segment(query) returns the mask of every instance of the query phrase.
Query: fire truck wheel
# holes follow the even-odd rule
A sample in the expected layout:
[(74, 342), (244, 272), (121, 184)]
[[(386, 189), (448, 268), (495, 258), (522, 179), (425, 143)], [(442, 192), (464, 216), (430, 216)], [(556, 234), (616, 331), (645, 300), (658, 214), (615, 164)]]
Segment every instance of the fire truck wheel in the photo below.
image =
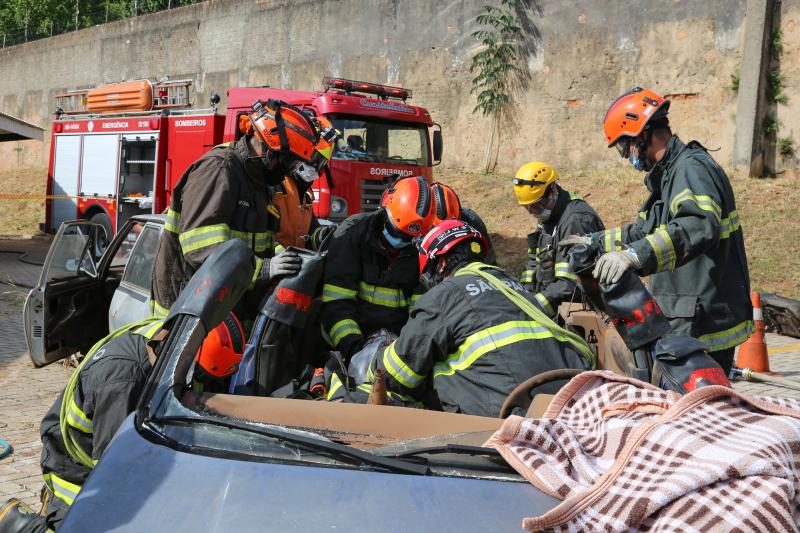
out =
[(102, 255), (111, 240), (113, 233), (113, 231), (110, 217), (105, 213), (97, 213), (90, 218), (91, 222), (101, 225), (105, 230), (105, 236), (100, 235), (95, 245), (96, 256), (98, 257)]

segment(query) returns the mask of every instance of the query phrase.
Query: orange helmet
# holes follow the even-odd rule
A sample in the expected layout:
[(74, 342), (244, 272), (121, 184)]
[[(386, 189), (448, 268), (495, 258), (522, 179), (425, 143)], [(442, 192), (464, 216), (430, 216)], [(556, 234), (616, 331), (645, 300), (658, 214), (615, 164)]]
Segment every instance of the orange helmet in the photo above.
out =
[[(653, 125), (653, 119), (658, 118), (665, 121), (670, 101), (651, 90), (637, 87), (627, 92), (615, 100), (606, 113), (603, 124), (607, 144), (609, 148), (616, 145), (622, 138), (628, 138), (627, 145), (644, 131)], [(629, 156), (624, 152), (626, 147), (618, 147), (624, 158)]]
[(446, 185), (437, 182), (431, 185), (431, 191), (433, 207), (433, 220), (432, 225), (437, 225), (446, 220), (456, 220), (461, 218), (461, 207), (459, 198), (453, 189)]
[(231, 375), (237, 371), (244, 349), (244, 333), (240, 322), (233, 313), (229, 313), (223, 321), (208, 333), (196, 356), (197, 364), (204, 373), (217, 378), (223, 378)]
[[(278, 100), (270, 100), (266, 103), (259, 100), (252, 105), (253, 112), (248, 117), (253, 132), (264, 145), (277, 154), (286, 156), (295, 161), (287, 162), (289, 173), (295, 173), (307, 181), (313, 181), (327, 164), (330, 159), (337, 134), (335, 129), (327, 118), (315, 116), (310, 112)], [(297, 167), (305, 163), (311, 166), (304, 169), (296, 169), (292, 167), (293, 162)], [(239, 128), (248, 131), (248, 127), (242, 128), (241, 123)], [(311, 172), (316, 172), (311, 180)]]
[(390, 222), (386, 228), (389, 233), (396, 237), (410, 242), (411, 238), (425, 234), (432, 224), (433, 214), (431, 207), (431, 191), (424, 177), (409, 177), (395, 181), (385, 190), (381, 199), (381, 205), (384, 209)]

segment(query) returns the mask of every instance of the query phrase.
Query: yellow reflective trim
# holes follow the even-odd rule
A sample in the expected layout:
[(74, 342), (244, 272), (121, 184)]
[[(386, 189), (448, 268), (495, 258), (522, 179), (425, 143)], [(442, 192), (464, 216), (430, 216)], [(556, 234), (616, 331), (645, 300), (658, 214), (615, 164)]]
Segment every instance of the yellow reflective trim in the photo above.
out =
[(323, 292), (322, 301), (325, 302), (340, 300), (355, 300), (358, 291), (326, 283), (323, 287)]
[(181, 233), (179, 236), (179, 240), (183, 253), (186, 254), (199, 249), (228, 241), (231, 237), (231, 230), (227, 224), (215, 224), (201, 227)]
[(165, 308), (158, 304), (154, 297), (151, 300), (151, 316), (158, 318), (164, 318), (168, 316), (169, 310)]
[(622, 239), (622, 228), (613, 228), (598, 233), (597, 242), (601, 243), (604, 252), (615, 251), (621, 251), (623, 248), (621, 243)]
[(642, 221), (646, 221), (648, 213), (645, 211), (642, 211), (638, 212), (638, 218), (642, 220)]
[(349, 335), (354, 334), (362, 335), (359, 325), (353, 319), (344, 319), (334, 324), (331, 328), (329, 334), (332, 340), (334, 346), (338, 346), (339, 342)]
[(730, 235), (741, 228), (741, 226), (737, 211), (734, 210), (725, 218), (721, 222), (720, 239), (725, 239), (730, 237)]
[(566, 278), (575, 281), (577, 280), (577, 276), (570, 271), (569, 262), (559, 262), (554, 264), (555, 272), (554, 276), (557, 277)]
[(256, 262), (254, 271), (253, 275), (251, 279), (250, 285), (251, 289), (256, 282), (257, 282), (261, 275), (261, 271), (263, 270), (264, 260), (263, 258), (256, 257)]
[(58, 476), (52, 472), (43, 474), (44, 482), (54, 495), (69, 505), (73, 505), (72, 504), (82, 488), (81, 486), (70, 482)]
[(676, 254), (672, 240), (668, 233), (666, 225), (661, 225), (651, 234), (646, 236), (645, 239), (652, 247), (656, 256), (657, 264), (656, 271), (674, 270), (676, 262)]
[(80, 408), (76, 403), (72, 397), (71, 397), (68, 404), (67, 413), (67, 424), (72, 427), (84, 433), (89, 434), (93, 434), (93, 422)]
[(411, 389), (418, 387), (424, 380), (424, 376), (418, 374), (405, 363), (398, 355), (395, 350), (396, 340), (391, 345), (384, 349), (383, 356), (383, 364), (388, 374), (405, 387)]
[(748, 320), (725, 330), (700, 336), (699, 339), (706, 347), (706, 349), (710, 352), (728, 349), (744, 343), (754, 330), (754, 323), (750, 320)]
[(555, 313), (551, 304), (547, 298), (541, 293), (536, 293), (534, 297), (541, 304), (545, 311), (549, 316), (554, 316)]
[(521, 273), (520, 277), (520, 281), (523, 283), (532, 283), (534, 279), (534, 271), (532, 270), (526, 270)]
[(164, 224), (164, 229), (171, 232), (175, 233), (179, 233), (179, 225), (181, 218), (181, 213), (168, 208), (165, 219)]
[(334, 373), (331, 378), (330, 387), (326, 396), (326, 401), (331, 401), (336, 393), (343, 385), (337, 374)]
[(362, 281), (359, 285), (358, 297), (373, 304), (393, 308), (407, 307), (408, 303), (402, 290), (398, 289), (372, 285)]
[(152, 323), (146, 324), (134, 330), (133, 333), (141, 336), (149, 340), (160, 330), (164, 323), (164, 320), (157, 320)]
[(275, 247), (275, 252), (276, 256), (277, 254), (282, 252), (285, 251), (285, 247), (283, 245), (279, 244), (278, 243)]
[(700, 209), (714, 214), (718, 223), (721, 219), (722, 210), (714, 199), (706, 195), (694, 195), (690, 189), (687, 188), (682, 191), (673, 197), (670, 203), (670, 212), (674, 215), (678, 212), (680, 205), (688, 201), (695, 203)]
[(460, 346), (457, 352), (448, 356), (446, 360), (435, 365), (433, 377), (452, 375), (457, 371), (466, 370), (485, 354), (500, 348), (522, 341), (557, 337), (550, 330), (534, 321), (511, 321), (479, 331), (469, 336)]

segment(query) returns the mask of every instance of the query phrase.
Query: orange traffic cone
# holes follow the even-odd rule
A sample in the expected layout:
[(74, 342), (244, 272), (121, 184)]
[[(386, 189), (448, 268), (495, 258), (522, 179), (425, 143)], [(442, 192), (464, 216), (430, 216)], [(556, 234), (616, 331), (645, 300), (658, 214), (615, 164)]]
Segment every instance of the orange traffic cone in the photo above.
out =
[(755, 325), (755, 331), (744, 343), (739, 346), (737, 365), (740, 368), (749, 368), (757, 372), (770, 372), (767, 347), (765, 340), (765, 328), (762, 314), (760, 293), (755, 291), (751, 293), (751, 300), (753, 308), (753, 317)]

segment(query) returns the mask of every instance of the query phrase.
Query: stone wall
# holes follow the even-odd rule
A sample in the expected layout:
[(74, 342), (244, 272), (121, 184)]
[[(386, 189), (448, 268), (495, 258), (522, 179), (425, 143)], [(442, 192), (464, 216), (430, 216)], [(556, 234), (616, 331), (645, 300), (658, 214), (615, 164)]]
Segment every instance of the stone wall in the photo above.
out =
[[(481, 170), (490, 121), (472, 113), (476, 101), (470, 93), (470, 59), (477, 49), (474, 19), (486, 0), (214, 0), (204, 3), (117, 22), (0, 50), (0, 110), (49, 128), (52, 95), (63, 90), (135, 78), (192, 78), (196, 83), (198, 104), (204, 107), (212, 91), (224, 97), (227, 87), (239, 85), (266, 85), (304, 89), (320, 88), (322, 76), (331, 75), (406, 86), (414, 90), (413, 104), (425, 106), (443, 127), (445, 144), (444, 169)], [(729, 163), (734, 137), (736, 93), (728, 88), (741, 57), (746, 0), (530, 0), (523, 11), (527, 50), (527, 88), (516, 91), (514, 119), (503, 124), (497, 169), (508, 172), (530, 158), (547, 160), (562, 168), (589, 168), (618, 162), (604, 146), (601, 129), (602, 116), (615, 96), (637, 83), (671, 95), (674, 128), (682, 137), (698, 139), (711, 148), (720, 148), (720, 162)], [(784, 0), (780, 5), (785, 51), (781, 63), (789, 101), (776, 112), (786, 132), (794, 133), (800, 100), (795, 101), (800, 40), (800, 0)], [(19, 164), (46, 164), (50, 143), (21, 142), (0, 144), (0, 167)]]

